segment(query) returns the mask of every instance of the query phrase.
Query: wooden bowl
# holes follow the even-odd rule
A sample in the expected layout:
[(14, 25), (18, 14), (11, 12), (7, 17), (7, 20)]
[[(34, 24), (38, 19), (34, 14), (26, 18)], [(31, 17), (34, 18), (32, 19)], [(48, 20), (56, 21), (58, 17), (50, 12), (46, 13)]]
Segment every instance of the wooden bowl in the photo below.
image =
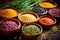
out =
[[(56, 23), (59, 23), (60, 21), (59, 17), (60, 18), (59, 14), (60, 16), (59, 9), (60, 10), (60, 8), (54, 8), (52, 9), (55, 9), (55, 11), (57, 11), (59, 12), (55, 12), (54, 14), (54, 11), (53, 12), (51, 8), (48, 12), (48, 14), (56, 18), (58, 22)], [(56, 9), (57, 9), (59, 10), (56, 10)]]
[[(32, 12), (23, 12), (19, 14), (18, 15), (18, 19), (23, 23), (29, 24), (27, 23), (33, 23), (38, 21), (39, 17), (36, 13)], [(25, 14), (31, 14), (35, 16), (36, 18), (36, 20), (30, 22), (26, 22), (22, 21), (19, 17), (22, 15), (24, 15)]]
[[(43, 8), (42, 9), (44, 9), (45, 11), (44, 13), (36, 13), (36, 14), (38, 14), (38, 15), (44, 15), (44, 14), (47, 14), (47, 9)], [(30, 9), (31, 12), (33, 12), (32, 10), (33, 8), (38, 8), (38, 7), (32, 7)], [(41, 8), (41, 7), (40, 7)], [(35, 12), (34, 12), (35, 13)]]
[(43, 28), (44, 30), (49, 29), (54, 25), (56, 24), (56, 19), (54, 17), (47, 15), (44, 15), (40, 16), (40, 19), (45, 17), (50, 18), (55, 22), (53, 24), (49, 24), (49, 25), (41, 23), (39, 20), (39, 22)]
[[(22, 26), (22, 30), (23, 36), (29, 39), (31, 39), (36, 38), (40, 36), (43, 30), (41, 26), (40, 25), (35, 23), (30, 23), (32, 24), (25, 24)], [(36, 34), (32, 35), (30, 35), (24, 32), (24, 27), (28, 25), (36, 25), (40, 30), (40, 32)]]
[[(57, 4), (55, 2), (51, 1), (43, 1), (38, 3), (39, 4), (44, 2), (48, 2), (54, 4), (54, 7), (51, 8), (53, 8), (57, 7)], [(52, 9), (50, 8), (45, 8), (48, 9)], [(40, 4), (39, 6), (41, 7)]]
[(3, 19), (0, 24), (0, 25), (5, 21), (9, 20), (14, 21), (18, 24), (18, 27), (16, 29), (12, 30), (4, 30), (0, 29), (2, 34), (6, 36), (11, 36), (18, 32), (20, 30), (21, 26), (21, 24), (19, 20), (15, 19)]

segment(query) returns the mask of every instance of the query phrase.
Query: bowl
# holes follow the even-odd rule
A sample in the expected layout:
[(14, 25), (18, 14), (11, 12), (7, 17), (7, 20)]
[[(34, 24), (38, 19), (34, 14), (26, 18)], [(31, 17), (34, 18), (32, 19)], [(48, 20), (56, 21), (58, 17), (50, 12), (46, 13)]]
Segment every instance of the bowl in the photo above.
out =
[[(43, 28), (44, 30), (49, 29), (54, 25), (56, 24), (56, 19), (54, 17), (47, 15), (42, 15), (41, 17), (40, 15), (39, 22)], [(51, 21), (51, 18), (54, 22), (51, 24), (52, 23), (48, 24), (45, 24), (40, 21), (41, 18), (49, 18)]]
[[(48, 2), (53, 4), (54, 6), (55, 7), (47, 8), (45, 9), (49, 9), (57, 7), (57, 4), (55, 2), (51, 1), (41, 1), (43, 2), (39, 2), (39, 4), (44, 2)], [(41, 7), (40, 4), (39, 6)], [(44, 8), (43, 6), (42, 8)]]
[[(29, 23), (33, 23), (38, 21), (39, 17), (36, 13), (32, 12), (23, 12), (19, 14), (18, 15), (18, 19), (23, 23), (27, 23), (25, 24)], [(23, 14), (30, 14), (36, 17), (36, 20), (28, 22), (26, 20), (26, 22), (21, 20), (20, 16), (21, 18), (21, 15), (25, 15)]]
[[(40, 36), (43, 30), (41, 26), (40, 25), (35, 23), (30, 23), (32, 24), (25, 24), (22, 26), (22, 30), (23, 36), (27, 38), (28, 39), (32, 39), (36, 38)], [(24, 32), (24, 27), (29, 25), (36, 25), (40, 30), (40, 32), (36, 34), (32, 35), (30, 35)]]
[(54, 9), (50, 9), (48, 12), (48, 14), (56, 18), (59, 24), (60, 20), (59, 17), (60, 19), (60, 8), (52, 8)]
[(35, 13), (39, 15), (42, 15), (47, 14), (47, 9), (43, 8), (41, 9), (44, 9), (46, 11), (42, 13), (38, 13), (31, 10), (34, 8), (40, 8), (42, 7), (32, 7), (31, 6), (30, 11)]
[(16, 29), (12, 30), (4, 30), (0, 28), (2, 34), (6, 36), (11, 36), (15, 34), (20, 30), (21, 26), (21, 24), (19, 20), (15, 19), (3, 19), (0, 24), (1, 25), (4, 21), (8, 21), (8, 20), (16, 22), (18, 25), (18, 27)]

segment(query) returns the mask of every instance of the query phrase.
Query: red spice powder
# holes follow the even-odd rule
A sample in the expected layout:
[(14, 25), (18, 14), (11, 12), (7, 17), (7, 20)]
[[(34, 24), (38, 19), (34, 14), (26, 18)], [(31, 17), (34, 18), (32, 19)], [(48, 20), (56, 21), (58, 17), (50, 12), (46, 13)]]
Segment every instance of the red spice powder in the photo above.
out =
[(43, 18), (39, 19), (39, 22), (43, 24), (48, 25), (54, 24), (54, 20), (50, 18), (44, 17), (46, 18)]

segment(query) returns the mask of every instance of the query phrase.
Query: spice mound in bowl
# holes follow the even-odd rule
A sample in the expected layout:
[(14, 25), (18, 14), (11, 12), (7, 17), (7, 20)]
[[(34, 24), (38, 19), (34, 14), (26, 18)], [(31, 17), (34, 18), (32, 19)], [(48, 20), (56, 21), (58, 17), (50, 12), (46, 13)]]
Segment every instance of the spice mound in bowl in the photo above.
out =
[(39, 2), (39, 6), (45, 8), (52, 8), (56, 7), (56, 3), (51, 1), (42, 1), (44, 2)]
[(40, 15), (47, 14), (47, 10), (43, 8), (39, 7), (33, 7), (32, 6), (31, 11), (36, 13)]
[(36, 22), (38, 19), (38, 15), (32, 12), (24, 12), (20, 14), (19, 13), (18, 18), (19, 20), (24, 23), (29, 23)]
[(32, 35), (36, 34), (40, 32), (40, 29), (35, 25), (29, 25), (24, 27), (24, 32), (30, 35)]
[(60, 17), (60, 9), (58, 8), (54, 8), (49, 10), (49, 14), (54, 17)]
[(39, 22), (43, 23), (41, 24), (49, 25), (54, 24), (54, 20), (50, 18), (46, 17), (44, 18), (39, 19)]
[(41, 17), (40, 15), (39, 22), (41, 25), (42, 25), (44, 30), (49, 29), (54, 25), (56, 24), (56, 19), (54, 17), (47, 15), (42, 15)]
[(39, 35), (40, 37), (40, 35), (42, 32), (42, 27), (38, 24), (32, 23), (34, 24), (25, 24), (22, 26), (22, 30), (23, 34), (26, 38), (32, 39), (33, 38), (37, 38)]
[(12, 18), (17, 16), (18, 14), (18, 12), (16, 10), (12, 9), (1, 9), (0, 12), (1, 17), (6, 18)]
[(18, 25), (17, 23), (13, 21), (7, 20), (8, 21), (4, 21), (1, 25), (0, 28), (3, 30), (7, 30), (5, 31), (9, 30), (8, 31), (17, 29)]
[(0, 29), (4, 35), (8, 35), (16, 33), (20, 28), (21, 25), (18, 20), (14, 19), (5, 19), (1, 22), (0, 27)]
[(25, 15), (21, 15), (20, 17), (22, 21), (26, 22), (30, 22), (36, 20), (36, 17), (34, 15), (30, 14), (23, 14)]

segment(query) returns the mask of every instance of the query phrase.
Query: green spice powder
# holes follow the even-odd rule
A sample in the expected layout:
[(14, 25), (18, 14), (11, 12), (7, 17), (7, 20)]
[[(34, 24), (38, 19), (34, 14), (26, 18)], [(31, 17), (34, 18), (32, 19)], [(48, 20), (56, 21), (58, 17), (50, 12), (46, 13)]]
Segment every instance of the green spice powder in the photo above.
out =
[(35, 25), (29, 25), (24, 27), (24, 31), (25, 33), (33, 35), (39, 33), (40, 31), (40, 29)]

